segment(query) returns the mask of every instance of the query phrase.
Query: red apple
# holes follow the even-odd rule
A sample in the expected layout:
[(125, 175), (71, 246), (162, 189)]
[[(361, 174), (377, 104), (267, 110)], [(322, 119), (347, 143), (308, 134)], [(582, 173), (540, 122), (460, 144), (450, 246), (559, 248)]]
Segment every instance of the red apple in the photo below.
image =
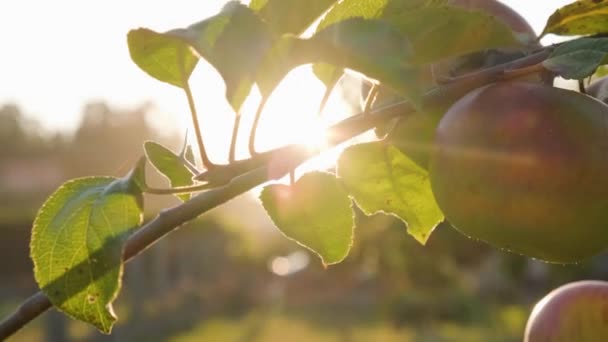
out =
[(571, 283), (554, 290), (537, 303), (528, 320), (525, 333), (524, 342), (599, 342), (608, 341), (608, 282), (588, 280)]
[(608, 120), (608, 106), (590, 97), (576, 92), (535, 83), (517, 82), (500, 82), (476, 89), (457, 101), (442, 118), (436, 130), (429, 166), (430, 179), (434, 195), (447, 220), (461, 232), (475, 239), (482, 240), (494, 246), (550, 262), (561, 263), (575, 263), (598, 254), (608, 248)]

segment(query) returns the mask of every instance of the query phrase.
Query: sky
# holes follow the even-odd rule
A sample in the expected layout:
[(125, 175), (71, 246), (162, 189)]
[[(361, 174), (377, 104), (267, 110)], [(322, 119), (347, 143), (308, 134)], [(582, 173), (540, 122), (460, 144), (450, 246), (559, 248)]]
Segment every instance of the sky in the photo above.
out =
[[(2, 45), (0, 60), (0, 104), (16, 103), (26, 115), (36, 119), (48, 130), (73, 130), (79, 122), (81, 110), (86, 102), (102, 100), (118, 108), (132, 108), (146, 101), (154, 102), (158, 109), (154, 114), (153, 124), (168, 130), (186, 127), (188, 120), (187, 104), (181, 90), (146, 76), (130, 59), (125, 36), (130, 29), (145, 27), (158, 31), (187, 26), (217, 13), (226, 0), (180, 0), (166, 1), (132, 0), (79, 1), (71, 0), (20, 0), (0, 2), (0, 41)], [(310, 74), (309, 69), (301, 68), (289, 82), (282, 99), (269, 104), (268, 112), (285, 110), (314, 111), (323, 92), (321, 84)], [(224, 90), (222, 80), (210, 66), (201, 63), (192, 78), (194, 93), (203, 116), (222, 115), (232, 118), (233, 114), (223, 98)], [(558, 7), (570, 2), (570, 0), (533, 1), (527, 0), (506, 0), (505, 2), (524, 16), (539, 33), (547, 17)], [(207, 119), (209, 132), (230, 129), (230, 119), (215, 120)], [(283, 123), (292, 125), (296, 130), (281, 137), (288, 140), (302, 123), (293, 120)], [(251, 109), (255, 107), (255, 99), (244, 106)], [(226, 144), (228, 140), (219, 139), (218, 145)], [(306, 89), (307, 98), (302, 96), (301, 89)], [(334, 103), (334, 110), (339, 110), (339, 105)]]

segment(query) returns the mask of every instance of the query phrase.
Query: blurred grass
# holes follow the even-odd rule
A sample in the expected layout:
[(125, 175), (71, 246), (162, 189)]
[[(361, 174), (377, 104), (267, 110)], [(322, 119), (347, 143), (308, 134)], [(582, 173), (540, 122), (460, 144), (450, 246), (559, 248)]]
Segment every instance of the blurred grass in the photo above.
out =
[(389, 323), (377, 321), (367, 324), (337, 325), (326, 324), (320, 325), (303, 318), (277, 313), (266, 314), (260, 311), (254, 312), (239, 319), (233, 318), (215, 318), (201, 323), (190, 331), (174, 337), (170, 341), (177, 342), (214, 341), (237, 342), (245, 341), (258, 342), (279, 342), (288, 340), (292, 342), (325, 341), (365, 342), (369, 341), (396, 342), (463, 342), (501, 342), (520, 341), (528, 312), (522, 307), (513, 306), (499, 311), (493, 324), (482, 326), (477, 325), (473, 326), (444, 322), (438, 322), (421, 326), (406, 326), (397, 327)]

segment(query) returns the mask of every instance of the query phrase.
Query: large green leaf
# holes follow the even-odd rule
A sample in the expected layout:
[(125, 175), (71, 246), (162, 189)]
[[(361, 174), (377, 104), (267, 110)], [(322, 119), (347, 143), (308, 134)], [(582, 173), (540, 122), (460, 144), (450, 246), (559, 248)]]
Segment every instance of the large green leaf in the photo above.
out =
[(258, 80), (258, 84), (263, 94), (269, 94), (290, 70), (301, 64), (320, 62), (343, 66), (360, 72), (372, 78), (379, 80), (399, 93), (411, 99), (415, 99), (421, 92), (418, 86), (419, 69), (410, 67), (403, 62), (410, 56), (410, 50), (406, 40), (391, 24), (380, 20), (367, 20), (359, 18), (355, 18), (337, 22), (318, 32), (309, 39), (302, 39), (292, 36), (283, 36), (273, 48), (260, 68)]
[(608, 63), (608, 38), (581, 38), (564, 43), (555, 49), (551, 55), (543, 63), (544, 67), (556, 73), (557, 75), (567, 79), (582, 79), (591, 76), (599, 66)]
[[(347, 19), (355, 18), (374, 19), (382, 18), (388, 14), (406, 13), (406, 12), (419, 9), (425, 6), (438, 6), (444, 4), (447, 0), (343, 0), (332, 8), (318, 25), (317, 32), (322, 30), (331, 25)], [(314, 64), (313, 69), (316, 76), (324, 83), (329, 86), (333, 80), (341, 76), (343, 72), (343, 66), (330, 65), (324, 64)]]
[[(192, 25), (185, 29), (177, 29), (164, 33), (159, 33), (146, 29), (132, 30), (129, 35), (129, 43), (133, 60), (143, 69), (157, 79), (179, 86), (184, 86), (181, 75), (173, 70), (179, 70), (179, 64), (171, 59), (186, 47), (191, 47), (198, 55), (206, 60), (218, 70), (226, 85), (226, 96), (235, 111), (238, 111), (251, 90), (257, 65), (271, 46), (274, 38), (266, 23), (254, 12), (246, 6), (238, 2), (230, 1), (219, 14)], [(188, 77), (192, 70), (186, 67)]]
[(558, 9), (550, 16), (540, 37), (550, 33), (561, 35), (590, 35), (608, 32), (608, 1), (594, 0), (579, 0)]
[(428, 6), (416, 10), (391, 13), (384, 13), (382, 18), (393, 24), (409, 41), (412, 51), (408, 63), (424, 64), (435, 62), (444, 58), (462, 55), (470, 52), (492, 48), (505, 47), (515, 47), (521, 44), (508, 26), (493, 16), (480, 11), (472, 11), (461, 8), (449, 6)]
[(299, 35), (333, 5), (338, 0), (309, 0), (305, 1), (299, 0), (252, 0), (249, 7), (260, 14), (275, 33), (280, 34), (289, 33)]
[(140, 172), (134, 172), (128, 177), (121, 179), (106, 177), (94, 177), (71, 180), (64, 184), (48, 198), (38, 213), (34, 222), (31, 243), (31, 256), (34, 263), (34, 274), (39, 286), (54, 306), (74, 318), (90, 323), (105, 333), (109, 333), (116, 318), (111, 304), (117, 295), (121, 285), (123, 245), (130, 233), (142, 223), (142, 196), (136, 178)]
[[(144, 145), (145, 152), (148, 159), (155, 168), (164, 176), (168, 179), (172, 187), (178, 187), (193, 185), (193, 178), (194, 174), (184, 165), (184, 161), (177, 155), (165, 147), (155, 142), (147, 141)], [(190, 199), (191, 195), (189, 194), (180, 194), (176, 197), (183, 201)]]
[(339, 263), (347, 256), (352, 244), (354, 221), (350, 205), (351, 203), (346, 192), (334, 175), (314, 171), (303, 176), (294, 185), (270, 185), (265, 187), (260, 196), (265, 209), (275, 224), (286, 237), (295, 241), (319, 255), (325, 265)]
[(433, 230), (443, 219), (443, 215), (436, 203), (433, 196), (427, 171), (419, 166), (394, 147), (380, 142), (375, 142), (352, 146), (343, 152), (338, 162), (338, 175), (343, 181), (350, 194), (365, 213), (369, 215), (378, 212), (383, 212), (395, 215), (407, 223), (409, 233), (421, 243), (425, 244)]
[(222, 76), (226, 84), (226, 96), (235, 111), (239, 111), (240, 107), (249, 93), (253, 84), (257, 67), (259, 63), (271, 46), (274, 38), (267, 24), (254, 12), (244, 5), (237, 2), (230, 2), (224, 8), (220, 14), (191, 26), (183, 33), (198, 54), (212, 64)]
[(182, 88), (192, 73), (198, 61), (198, 57), (193, 54), (188, 45), (179, 36), (180, 30), (174, 30), (164, 33), (158, 33), (145, 28), (131, 30), (128, 34), (128, 45), (131, 57), (135, 64), (152, 77), (175, 86)]
[(448, 0), (343, 0), (334, 6), (321, 21), (317, 29), (317, 32), (331, 25), (346, 19), (356, 18), (375, 19), (385, 17), (392, 15), (401, 14), (427, 7), (435, 7), (445, 5)]
[[(343, 0), (337, 4), (326, 14), (317, 27), (316, 32), (320, 32), (327, 27), (340, 21), (353, 18), (362, 18), (369, 19), (378, 18), (384, 8), (387, 4), (388, 0)], [(332, 82), (343, 74), (343, 66), (338, 66), (325, 63), (318, 63), (313, 66), (313, 71), (319, 80), (320, 80), (327, 86), (331, 86)]]

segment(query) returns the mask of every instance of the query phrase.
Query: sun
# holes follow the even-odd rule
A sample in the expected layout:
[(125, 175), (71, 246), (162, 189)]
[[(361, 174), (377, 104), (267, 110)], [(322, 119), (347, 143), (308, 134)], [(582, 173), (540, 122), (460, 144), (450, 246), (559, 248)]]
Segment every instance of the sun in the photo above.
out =
[[(316, 78), (312, 71), (312, 67), (308, 65), (293, 69), (278, 86), (267, 102), (261, 117), (256, 136), (255, 148), (257, 152), (267, 151), (289, 144), (301, 144), (314, 149), (323, 149), (328, 148), (325, 133), (328, 126), (350, 115), (353, 107), (345, 101), (340, 89), (334, 90), (321, 114), (319, 114), (319, 108), (326, 89), (323, 83)], [(225, 87), (223, 81), (217, 72), (202, 65), (197, 66), (191, 79), (194, 97), (199, 114), (199, 121), (206, 149), (213, 162), (220, 163), (228, 163), (228, 147), (230, 143), (235, 114), (225, 99)], [(255, 113), (261, 99), (258, 89), (254, 86), (251, 93), (242, 106), (240, 127), (237, 139), (236, 159), (245, 159), (250, 157), (248, 142)], [(323, 167), (331, 164), (337, 156), (331, 153), (324, 153), (323, 162), (319, 163), (320, 158), (316, 158), (315, 167)], [(192, 131), (191, 123), (187, 123), (188, 130)], [(195, 146), (195, 139), (191, 136), (190, 140)]]
[[(327, 128), (331, 125), (351, 115), (353, 107), (343, 96), (344, 88), (338, 88), (334, 89), (323, 110), (320, 114), (319, 108), (326, 89), (325, 85), (313, 74), (311, 66), (303, 66), (292, 71), (281, 83), (268, 102), (260, 123), (256, 145), (260, 151), (267, 150), (294, 143), (304, 145), (314, 151), (323, 150), (320, 155), (306, 162), (296, 170), (296, 176), (308, 171), (328, 169), (334, 166), (340, 154), (344, 147), (333, 148), (328, 145)], [(361, 89), (355, 86), (353, 90)]]
[(341, 96), (332, 96), (323, 113), (319, 113), (320, 104), (326, 88), (314, 75), (310, 66), (306, 66), (295, 69), (288, 74), (268, 100), (260, 122), (256, 145), (262, 151), (278, 147), (286, 144), (295, 143), (306, 145), (312, 148), (325, 147), (326, 141), (325, 130), (335, 116), (336, 104), (341, 100)]

